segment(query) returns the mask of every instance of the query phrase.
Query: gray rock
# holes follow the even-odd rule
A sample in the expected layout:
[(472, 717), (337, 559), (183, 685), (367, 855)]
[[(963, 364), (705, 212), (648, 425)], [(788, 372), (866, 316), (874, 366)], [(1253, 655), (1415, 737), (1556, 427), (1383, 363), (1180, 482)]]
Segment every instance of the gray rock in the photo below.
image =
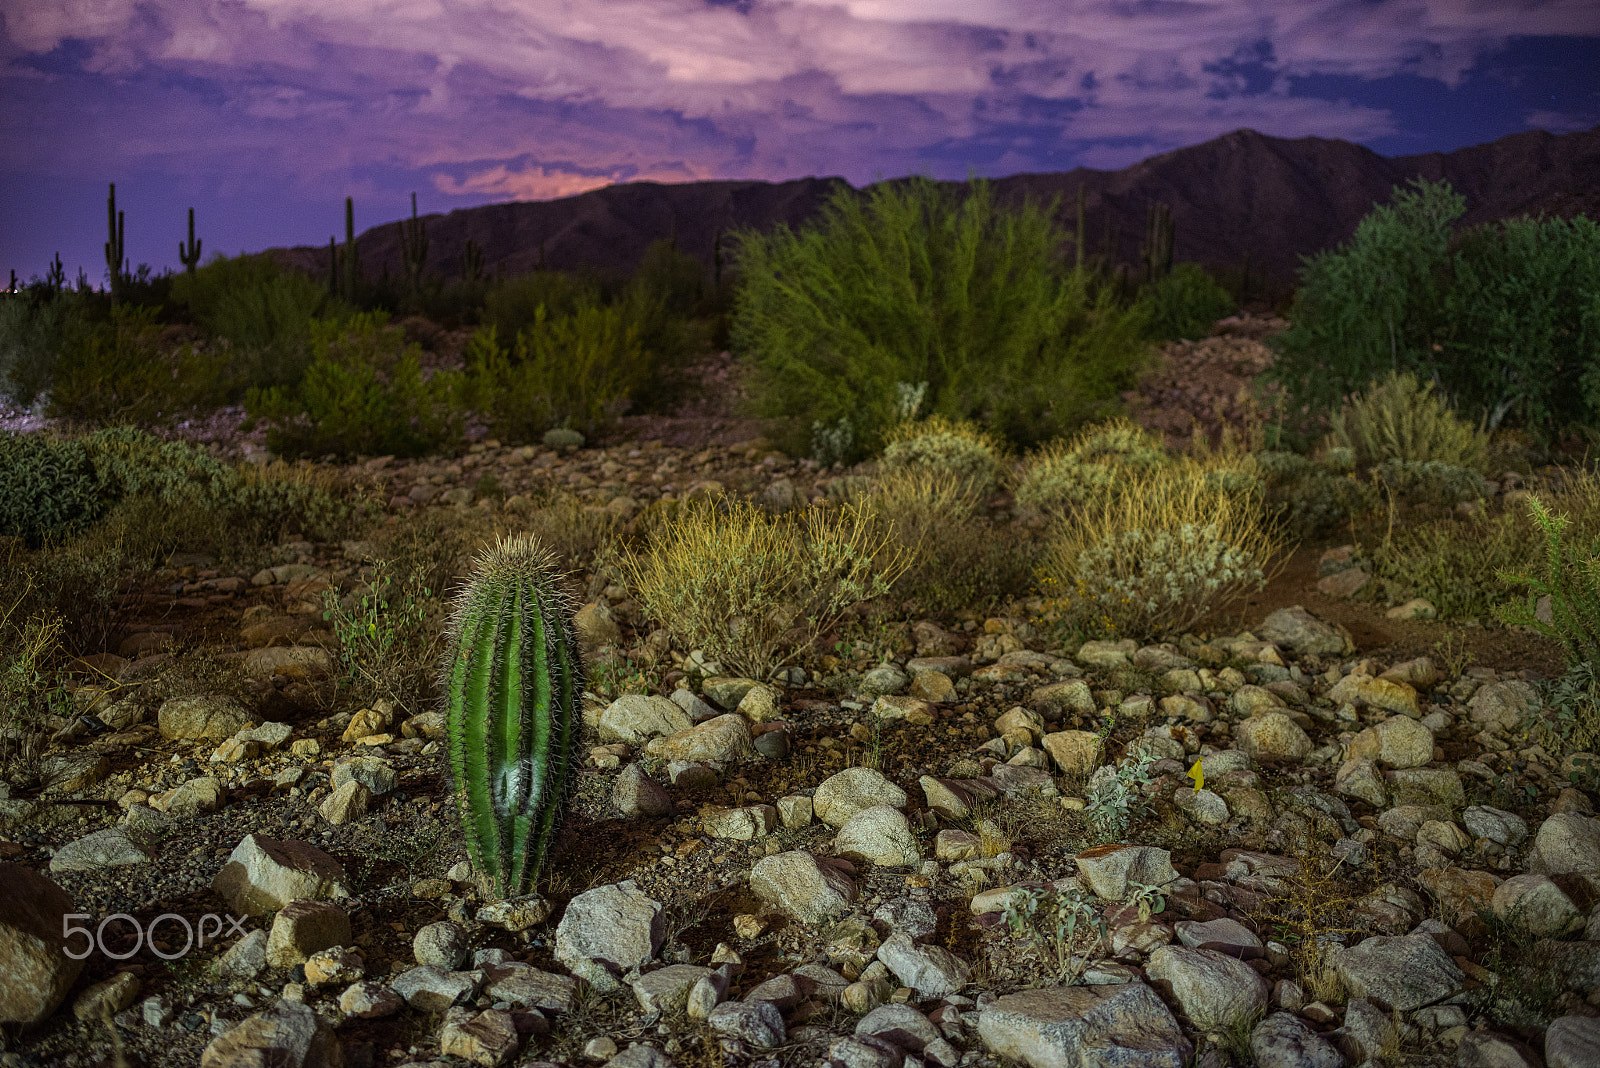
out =
[(34, 1024), (46, 1018), (57, 1008), (82, 970), (84, 960), (68, 957), (66, 952), (81, 953), (85, 949), (83, 936), (63, 937), (67, 916), (77, 911), (71, 898), (55, 882), (23, 865), (0, 862), (0, 900), (8, 903), (0, 912), (0, 1023)]
[(1329, 953), (1351, 996), (1363, 997), (1386, 1009), (1409, 1012), (1448, 997), (1461, 989), (1464, 976), (1451, 957), (1431, 936), (1426, 935), (1372, 936), (1355, 947)]
[(484, 978), (483, 973), (476, 971), (449, 971), (430, 965), (419, 965), (402, 973), (392, 981), (391, 986), (413, 1008), (430, 1013), (441, 1013), (455, 1005), (467, 1003), (476, 995)]
[(1529, 857), (1528, 867), (1531, 872), (1549, 875), (1583, 872), (1600, 872), (1600, 820), (1573, 813), (1558, 813), (1546, 819), (1537, 830)]
[(44, 759), (39, 766), (41, 783), (45, 791), (55, 794), (67, 794), (82, 790), (103, 780), (110, 770), (110, 763), (107, 757), (99, 753), (80, 751), (52, 755)]
[(1200, 824), (1208, 826), (1220, 826), (1229, 822), (1230, 814), (1227, 804), (1218, 794), (1206, 789), (1196, 791), (1180, 789), (1174, 797), (1175, 806), (1191, 819)]
[(344, 910), (329, 902), (304, 900), (290, 902), (274, 916), (266, 951), (267, 963), (273, 966), (285, 968), (304, 963), (313, 953), (352, 942), (351, 923)]
[(870, 1036), (852, 1035), (835, 1040), (829, 1047), (829, 1068), (901, 1068), (904, 1062), (904, 1051), (892, 1044)]
[(1251, 1033), (1250, 1049), (1258, 1068), (1344, 1068), (1344, 1057), (1327, 1040), (1310, 1030), (1298, 1017), (1286, 1012), (1276, 1012), (1262, 1020)]
[(1343, 762), (1336, 773), (1334, 789), (1338, 794), (1363, 800), (1377, 808), (1383, 808), (1388, 802), (1387, 789), (1382, 775), (1373, 761), (1366, 759), (1353, 759)]
[(909, 677), (897, 667), (891, 664), (884, 664), (870, 670), (863, 675), (860, 686), (861, 691), (868, 694), (893, 694), (901, 692), (909, 683)]
[(213, 966), (219, 975), (239, 979), (254, 979), (266, 965), (266, 953), (269, 937), (267, 929), (258, 928), (235, 942)]
[(714, 969), (686, 964), (674, 964), (643, 974), (631, 985), (642, 1009), (646, 1012), (680, 1013), (684, 1011), (691, 988), (701, 980), (715, 974)]
[(168, 815), (178, 817), (190, 817), (219, 810), (226, 796), (226, 791), (219, 779), (212, 776), (202, 776), (188, 780), (172, 790), (151, 799), (152, 804)]
[(260, 722), (259, 718), (241, 703), (232, 697), (215, 695), (172, 698), (164, 702), (158, 710), (158, 725), (161, 735), (168, 740), (192, 741), (205, 740), (221, 742), (233, 737), (240, 730), (251, 728)]
[(658, 695), (625, 694), (614, 701), (600, 714), (596, 728), (600, 740), (604, 742), (619, 741), (637, 743), (658, 737), (668, 737), (691, 728), (693, 724), (688, 714), (674, 702)]
[(1294, 763), (1304, 759), (1313, 749), (1311, 740), (1304, 730), (1285, 712), (1269, 711), (1254, 716), (1235, 725), (1234, 739), (1239, 748), (1258, 761), (1267, 762)]
[(345, 1015), (363, 1019), (371, 1019), (387, 1017), (398, 1013), (405, 1003), (399, 994), (378, 982), (368, 980), (353, 983), (342, 992), (339, 999), (340, 1009)]
[[(675, 1068), (675, 1062), (665, 1054), (646, 1044), (636, 1044), (621, 1052), (606, 1062), (605, 1068)], [(529, 1068), (542, 1068), (544, 1061), (529, 1066)]]
[(1530, 716), (1538, 711), (1542, 704), (1537, 692), (1530, 683), (1520, 680), (1488, 682), (1479, 688), (1468, 703), (1468, 711), (1472, 722), (1505, 731), (1515, 730), (1526, 716)]
[(418, 964), (434, 966), (446, 971), (454, 970), (464, 962), (470, 948), (470, 941), (467, 933), (459, 924), (446, 920), (428, 924), (417, 932), (413, 940), (413, 955)]
[(331, 784), (335, 791), (349, 782), (356, 782), (367, 788), (373, 796), (381, 796), (390, 792), (398, 785), (398, 776), (393, 766), (383, 759), (372, 756), (357, 756), (342, 761), (334, 767)]
[(263, 1065), (285, 1068), (337, 1068), (343, 1061), (341, 1049), (332, 1029), (308, 1006), (301, 1002), (280, 1000), (270, 1010), (249, 1017), (211, 1042), (201, 1054), (201, 1068), (252, 1068)]
[(672, 813), (673, 802), (669, 794), (649, 776), (641, 764), (633, 763), (623, 769), (613, 787), (612, 804), (626, 816), (656, 816)]
[(1564, 1016), (1554, 1021), (1545, 1032), (1544, 1053), (1547, 1068), (1590, 1068), (1600, 1064), (1600, 1019), (1584, 1016)]
[(1507, 1036), (1488, 1031), (1471, 1031), (1463, 1036), (1458, 1047), (1456, 1064), (1461, 1068), (1538, 1068), (1539, 1062), (1536, 1054), (1521, 1042)]
[(478, 1012), (463, 1008), (449, 1009), (439, 1033), (440, 1055), (457, 1057), (490, 1068), (507, 1063), (515, 1057), (520, 1041), (511, 1013), (493, 1009)]
[(1354, 643), (1348, 631), (1341, 626), (1324, 622), (1299, 605), (1273, 611), (1256, 631), (1261, 640), (1272, 642), (1295, 653), (1322, 656), (1340, 656), (1354, 650)]
[(113, 867), (130, 866), (149, 862), (154, 856), (154, 847), (143, 836), (121, 827), (117, 827), (93, 833), (62, 846), (51, 859), (50, 868), (51, 872), (72, 871), (92, 871)]
[(1509, 878), (1495, 889), (1491, 904), (1497, 917), (1539, 938), (1561, 938), (1584, 928), (1585, 916), (1566, 893), (1549, 876), (1530, 873)]
[(921, 859), (920, 846), (905, 815), (899, 809), (885, 805), (877, 805), (856, 812), (841, 827), (835, 841), (835, 848), (839, 855), (884, 866), (904, 866), (918, 863)]
[(1350, 998), (1346, 1006), (1343, 1031), (1355, 1045), (1358, 1058), (1375, 1062), (1379, 1061), (1384, 1049), (1397, 1046), (1398, 1039), (1392, 1018), (1370, 1002), (1362, 998)]
[(825, 922), (846, 912), (855, 896), (854, 882), (835, 866), (821, 862), (812, 853), (797, 850), (766, 857), (756, 863), (750, 872), (749, 887), (759, 898), (777, 906), (788, 915), (802, 923), (817, 924)]
[(568, 966), (576, 959), (595, 960), (618, 972), (642, 966), (654, 957), (665, 937), (665, 922), (661, 904), (643, 893), (633, 880), (599, 887), (578, 895), (571, 900), (557, 929), (555, 958)]
[(242, 840), (213, 880), (212, 888), (227, 901), (234, 912), (252, 916), (261, 916), (280, 909), (292, 900), (311, 900), (347, 897), (343, 869), (336, 860), (309, 844), (294, 840), (277, 840), (253, 833)]
[(725, 762), (758, 759), (747, 720), (737, 714), (729, 713), (705, 721), (665, 738), (653, 738), (646, 745), (646, 753), (670, 761), (688, 761)]
[(882, 1040), (902, 1049), (915, 1053), (921, 1052), (926, 1046), (942, 1037), (940, 1031), (928, 1018), (911, 1006), (902, 1004), (888, 1004), (874, 1009), (859, 1020), (854, 1033), (858, 1036), (868, 1036)]
[(1156, 948), (1150, 955), (1145, 968), (1147, 975), (1165, 992), (1169, 991), (1181, 1010), (1198, 1028), (1208, 1031), (1226, 1031), (1238, 1024), (1255, 1018), (1267, 1008), (1269, 988), (1258, 972), (1237, 958), (1213, 950), (1167, 945)]
[(786, 1033), (782, 1017), (778, 1009), (767, 1001), (748, 1002), (724, 1002), (716, 1006), (707, 1016), (707, 1024), (720, 1034), (747, 1042), (756, 1047), (769, 1048), (784, 1044)]
[(727, 972), (724, 965), (698, 980), (688, 991), (685, 1001), (685, 1011), (691, 1020), (705, 1020), (713, 1009), (725, 999), (729, 981)]
[(872, 915), (873, 920), (886, 925), (890, 932), (904, 933), (913, 941), (919, 941), (932, 935), (937, 927), (937, 917), (931, 905), (927, 902), (907, 897), (900, 897), (888, 900), (876, 908)]
[(1525, 821), (1514, 813), (1487, 806), (1470, 806), (1462, 813), (1462, 821), (1475, 838), (1484, 838), (1503, 846), (1514, 846), (1526, 839), (1529, 833)]
[(1261, 956), (1265, 948), (1258, 937), (1238, 921), (1225, 917), (1209, 921), (1179, 921), (1174, 926), (1174, 932), (1182, 946), (1213, 950), (1241, 959)]
[(564, 1014), (572, 1011), (577, 1001), (579, 985), (576, 979), (543, 971), (518, 961), (509, 961), (487, 967), (483, 991), (495, 1002), (504, 1001), (516, 1007), (531, 1008)]
[(875, 806), (884, 805), (902, 810), (908, 801), (905, 792), (878, 772), (869, 767), (848, 768), (825, 779), (813, 796), (813, 809), (815, 817), (835, 828), (840, 828), (856, 813)]
[(973, 966), (941, 947), (915, 944), (903, 931), (889, 936), (878, 948), (877, 957), (902, 983), (926, 997), (941, 997), (958, 992), (966, 983)]
[(689, 716), (692, 723), (700, 723), (713, 718), (720, 714), (718, 710), (688, 689), (679, 686), (669, 698)]
[(1077, 855), (1075, 860), (1079, 875), (1087, 887), (1103, 900), (1120, 901), (1127, 895), (1130, 883), (1160, 886), (1175, 880), (1178, 875), (1171, 865), (1169, 851), (1149, 846), (1113, 844), (1091, 848)]
[(1027, 990), (1001, 996), (987, 1006), (978, 1018), (978, 1032), (991, 1052), (1023, 1063), (1032, 1068), (1075, 1068), (1092, 1065), (1108, 1068), (1183, 1068), (1194, 1050), (1165, 1004), (1148, 986), (1137, 981), (1113, 986), (1061, 987)]
[(1387, 773), (1386, 782), (1392, 801), (1397, 804), (1442, 805), (1453, 810), (1464, 806), (1465, 792), (1458, 772), (1451, 768), (1418, 768), (1395, 769)]
[(703, 831), (712, 837), (743, 841), (749, 841), (769, 834), (776, 829), (778, 818), (777, 808), (762, 804), (737, 808), (712, 810), (702, 817), (701, 824)]

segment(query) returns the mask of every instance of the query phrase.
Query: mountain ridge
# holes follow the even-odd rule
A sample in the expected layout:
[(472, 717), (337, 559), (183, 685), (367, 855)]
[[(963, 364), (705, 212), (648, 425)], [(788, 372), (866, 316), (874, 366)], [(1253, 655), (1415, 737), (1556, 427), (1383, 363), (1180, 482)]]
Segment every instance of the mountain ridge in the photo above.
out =
[[(1059, 196), (1056, 219), (1068, 232), (1075, 228), (1076, 187), (1085, 186), (1087, 250), (1099, 253), (1109, 220), (1117, 262), (1137, 263), (1148, 206), (1158, 200), (1169, 204), (1175, 229), (1174, 261), (1195, 261), (1228, 278), (1238, 278), (1247, 251), (1257, 295), (1283, 295), (1295, 286), (1301, 258), (1350, 239), (1360, 219), (1413, 177), (1447, 181), (1468, 200), (1458, 228), (1523, 215), (1600, 218), (1600, 125), (1589, 130), (1559, 135), (1536, 129), (1448, 152), (1385, 157), (1352, 142), (1315, 137), (1277, 138), (1244, 128), (1112, 171), (1090, 169), (1020, 174), (989, 180), (997, 203), (1015, 205), (1027, 196), (1042, 205)], [(546, 267), (618, 276), (630, 273), (651, 241), (670, 236), (710, 270), (716, 234), (742, 228), (803, 227), (846, 180), (835, 175), (776, 182), (731, 179), (681, 183), (625, 182), (555, 200), (505, 202), (428, 215), (428, 272), (455, 278), (468, 239), (483, 250), (485, 270), (506, 275)], [(372, 227), (356, 237), (363, 274), (403, 273), (398, 220)], [(268, 249), (284, 263), (324, 277), (329, 267), (326, 245)], [(940, 181), (941, 188), (964, 187), (964, 182)]]

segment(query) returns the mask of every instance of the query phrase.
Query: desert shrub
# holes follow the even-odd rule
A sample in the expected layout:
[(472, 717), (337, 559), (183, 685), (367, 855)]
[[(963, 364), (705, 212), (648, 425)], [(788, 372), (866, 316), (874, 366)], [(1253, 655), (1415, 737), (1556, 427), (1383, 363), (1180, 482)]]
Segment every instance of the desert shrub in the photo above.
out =
[[(524, 529), (553, 551), (566, 567), (572, 570), (588, 570), (602, 550), (618, 538), (624, 525), (617, 515), (600, 506), (590, 504), (572, 493), (560, 492), (534, 503), (523, 519)], [(659, 521), (664, 506), (656, 502), (647, 513), (650, 521)], [(642, 514), (640, 527), (646, 526)]]
[(534, 440), (553, 427), (567, 427), (592, 436), (628, 407), (631, 396), (649, 379), (648, 358), (639, 343), (637, 326), (626, 323), (620, 308), (588, 306), (552, 320), (541, 309), (532, 326), (518, 333), (511, 349), (501, 343), (497, 327), (480, 328), (473, 336), (466, 351), (468, 395), (498, 438), (509, 441)]
[(1016, 503), (1025, 508), (1041, 511), (1062, 511), (1118, 484), (1126, 474), (1152, 471), (1167, 464), (1170, 458), (1157, 438), (1128, 420), (1120, 419), (1087, 428), (1071, 438), (1046, 445), (1027, 460), (1016, 490)]
[(507, 278), (491, 286), (485, 298), (480, 323), (485, 327), (492, 327), (501, 339), (515, 339), (521, 331), (535, 325), (542, 307), (545, 319), (555, 319), (574, 314), (581, 309), (597, 307), (601, 302), (601, 287), (595, 279), (569, 272), (555, 271), (536, 271)]
[(1204, 466), (1193, 461), (1177, 462), (1148, 473), (1127, 475), (1122, 491), (1102, 490), (1083, 502), (1072, 515), (1062, 518), (1045, 546), (1038, 579), (1049, 596), (1051, 612), (1081, 631), (1144, 637), (1185, 631), (1210, 611), (1263, 584), (1282, 546), (1258, 492), (1230, 492), (1207, 478)]
[(886, 471), (920, 469), (947, 474), (981, 495), (992, 489), (999, 475), (1000, 446), (992, 437), (970, 422), (955, 422), (936, 415), (927, 419), (896, 424), (888, 430), (880, 465)]
[(1180, 263), (1168, 274), (1145, 287), (1139, 296), (1137, 306), (1143, 317), (1143, 332), (1146, 337), (1157, 340), (1198, 339), (1208, 336), (1215, 323), (1235, 310), (1237, 302), (1200, 264)]
[(1360, 221), (1352, 241), (1303, 260), (1299, 286), (1289, 313), (1290, 328), (1269, 341), (1277, 356), (1270, 377), (1285, 384), (1296, 401), (1326, 411), (1392, 369), (1426, 371), (1437, 365), (1431, 349), (1444, 300), (1443, 273), (1448, 261), (1452, 222), (1463, 212), (1465, 201), (1444, 183), (1435, 186), (1415, 178), (1415, 192), (1395, 187), (1392, 206), (1378, 206)]
[(949, 472), (922, 466), (908, 466), (886, 470), (847, 496), (852, 504), (870, 517), (883, 538), (903, 552), (907, 567), (894, 583), (890, 595), (918, 615), (944, 618), (963, 608), (1000, 602), (1020, 588), (1025, 588), (1031, 576), (1032, 544), (979, 515), (981, 499), (971, 482)]
[(1058, 253), (1064, 241), (1048, 214), (1027, 203), (1018, 212), (996, 212), (988, 185), (978, 181), (958, 209), (926, 178), (901, 184), (879, 183), (864, 196), (843, 188), (824, 208), (820, 224), (796, 234), (781, 226), (769, 236), (747, 231), (736, 234), (741, 282), (731, 324), (732, 345), (752, 361), (752, 412), (782, 421), (782, 444), (794, 454), (807, 452), (815, 426), (848, 432), (848, 462), (881, 450), (886, 429), (898, 418), (896, 383), (928, 382), (928, 411), (953, 419), (970, 419), (1014, 444), (1030, 445), (1056, 435), (1109, 407), (1149, 352), (1134, 314), (1105, 289), (1092, 298), (1087, 273), (1068, 271)]
[(1463, 409), (1495, 428), (1507, 417), (1545, 437), (1572, 423), (1594, 423), (1600, 408), (1600, 224), (1581, 215), (1571, 219), (1511, 219), (1463, 232), (1452, 260), (1436, 362), (1443, 385)]
[(104, 651), (111, 636), (120, 628), (127, 614), (117, 600), (120, 581), (127, 572), (126, 556), (119, 541), (95, 527), (71, 539), (47, 540), (37, 551), (16, 555), (0, 577), (0, 605), (14, 605), (16, 620), (35, 618), (60, 621), (59, 637), (62, 647), (71, 655), (84, 655)]
[(1481, 499), (1488, 494), (1487, 481), (1475, 471), (1444, 461), (1422, 461), (1389, 459), (1373, 467), (1369, 473), (1378, 486), (1388, 488), (1411, 499), (1446, 505)]
[(385, 454), (411, 457), (440, 449), (460, 439), (462, 378), (459, 372), (440, 370), (424, 376), (418, 346), (406, 343), (402, 329), (389, 325), (382, 313), (364, 313), (344, 322), (315, 321), (308, 340), (311, 363), (296, 387), (253, 388), (245, 395), (249, 426), (268, 421), (268, 447), (286, 456)]
[(1365, 513), (1377, 505), (1379, 497), (1370, 485), (1348, 474), (1350, 464), (1331, 451), (1321, 462), (1292, 452), (1267, 450), (1254, 454), (1255, 465), (1264, 483), (1264, 501), (1269, 514), (1287, 535), (1299, 538), (1312, 537), (1348, 521), (1351, 516)]
[(49, 389), (62, 353), (79, 349), (106, 318), (108, 302), (104, 295), (91, 291), (75, 291), (38, 283), (19, 293), (0, 297), (0, 394), (19, 406), (30, 407)]
[(1388, 600), (1401, 601), (1420, 595), (1435, 605), (1441, 617), (1489, 619), (1494, 606), (1503, 601), (1511, 587), (1499, 577), (1501, 571), (1520, 570), (1530, 558), (1529, 541), (1522, 518), (1510, 513), (1491, 515), (1477, 513), (1467, 518), (1445, 518), (1417, 524), (1397, 525), (1370, 550), (1375, 573)]
[(711, 348), (713, 323), (697, 316), (703, 309), (709, 293), (703, 265), (693, 256), (679, 250), (668, 240), (657, 240), (648, 247), (635, 272), (622, 289), (614, 303), (624, 324), (634, 329), (646, 366), (630, 395), (635, 410), (670, 411), (693, 385), (682, 372), (690, 358)]
[(0, 578), (0, 777), (9, 779), (15, 769), (34, 767), (46, 744), (48, 715), (65, 712), (70, 700), (62, 686), (52, 686), (51, 662), (56, 658), (62, 630), (61, 619), (42, 610), (24, 611), (35, 584), (31, 574), (19, 564), (20, 546), (16, 539), (0, 539), (0, 566), (6, 577)]
[(627, 553), (620, 564), (646, 614), (672, 635), (680, 647), (702, 649), (708, 657), (752, 678), (763, 678), (790, 656), (809, 646), (850, 607), (886, 593), (906, 563), (875, 528), (871, 517), (856, 509), (808, 510), (803, 517), (770, 515), (744, 498), (689, 506), (663, 528), (644, 554)]
[(189, 344), (167, 343), (155, 308), (119, 303), (111, 311), (110, 321), (93, 328), (62, 349), (53, 364), (49, 411), (53, 417), (94, 425), (128, 421), (147, 422), (196, 407), (223, 403), (227, 392), (227, 377), (216, 361)]
[(1344, 405), (1342, 409), (1330, 417), (1329, 444), (1352, 449), (1355, 464), (1363, 471), (1390, 460), (1411, 463), (1438, 462), (1481, 472), (1487, 459), (1490, 435), (1459, 420), (1440, 396), (1434, 392), (1434, 382), (1420, 382), (1413, 373), (1390, 374)]
[(107, 507), (99, 477), (86, 447), (80, 442), (60, 442), (38, 435), (0, 435), (0, 537), (19, 537), (30, 549), (38, 549), (46, 537), (69, 537), (102, 516)]

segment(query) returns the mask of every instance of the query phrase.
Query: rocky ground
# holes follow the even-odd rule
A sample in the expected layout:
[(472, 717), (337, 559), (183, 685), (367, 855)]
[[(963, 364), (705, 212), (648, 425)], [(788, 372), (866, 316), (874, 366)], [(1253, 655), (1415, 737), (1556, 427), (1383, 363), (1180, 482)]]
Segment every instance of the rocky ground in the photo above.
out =
[[(768, 681), (733, 678), (692, 650), (672, 649), (604, 569), (588, 579), (579, 620), (594, 674), (574, 812), (538, 895), (495, 903), (477, 891), (448, 791), (437, 710), (341, 698), (337, 640), (321, 617), (324, 590), (357, 603), (375, 544), (289, 541), (244, 569), (184, 555), (128, 592), (113, 649), (77, 664), (77, 718), (61, 720), (42, 760), (0, 787), (0, 1007), (7, 1065), (767, 1065), (1549, 1065), (1600, 1065), (1600, 832), (1593, 774), (1522, 735), (1558, 656), (1533, 638), (1448, 640), (1445, 625), (1344, 599), (1337, 554), (1308, 546), (1253, 604), (1174, 645), (1058, 644), (1025, 596), (994, 611), (853, 630), (836, 652)], [(655, 437), (569, 451), (481, 442), (460, 459), (366, 460), (351, 470), (385, 506), (384, 529), (514, 530), (553, 489), (579, 495), (591, 520), (626, 524), (653, 501), (731, 490), (780, 506), (824, 497), (841, 473), (790, 460), (707, 413), (649, 426)], [(1225, 360), (1208, 341), (1171, 356)], [(1216, 409), (1219, 388), (1193, 394), (1196, 414)]]

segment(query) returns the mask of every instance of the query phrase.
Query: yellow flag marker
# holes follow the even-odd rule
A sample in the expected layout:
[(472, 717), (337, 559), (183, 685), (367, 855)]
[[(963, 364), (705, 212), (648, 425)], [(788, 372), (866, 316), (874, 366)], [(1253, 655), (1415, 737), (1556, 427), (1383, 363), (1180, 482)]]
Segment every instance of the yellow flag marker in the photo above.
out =
[(1186, 774), (1194, 781), (1194, 788), (1196, 792), (1200, 791), (1204, 785), (1204, 777), (1202, 765), (1203, 760), (1197, 760)]

